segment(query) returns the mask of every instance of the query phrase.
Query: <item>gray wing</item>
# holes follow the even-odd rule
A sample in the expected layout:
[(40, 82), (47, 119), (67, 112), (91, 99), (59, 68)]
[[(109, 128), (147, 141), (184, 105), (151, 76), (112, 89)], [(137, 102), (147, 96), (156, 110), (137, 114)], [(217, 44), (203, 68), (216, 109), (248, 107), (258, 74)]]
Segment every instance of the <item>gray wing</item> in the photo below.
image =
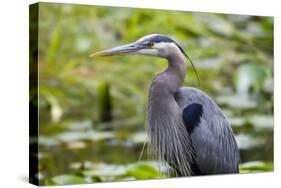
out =
[(195, 154), (194, 160), (192, 163), (196, 165), (197, 172), (194, 174), (214, 174), (237, 173), (239, 172), (239, 152), (237, 144), (229, 123), (224, 116), (220, 109), (210, 97), (201, 91), (195, 88), (183, 87), (175, 95), (176, 100), (183, 111), (183, 119), (188, 132), (189, 132)]

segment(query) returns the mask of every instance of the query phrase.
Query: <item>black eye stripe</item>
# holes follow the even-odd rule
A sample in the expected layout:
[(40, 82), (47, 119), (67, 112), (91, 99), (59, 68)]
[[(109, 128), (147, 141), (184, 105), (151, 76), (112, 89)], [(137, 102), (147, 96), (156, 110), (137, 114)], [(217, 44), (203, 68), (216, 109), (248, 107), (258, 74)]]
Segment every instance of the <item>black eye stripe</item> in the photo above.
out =
[(181, 49), (179, 50), (183, 51), (179, 44), (172, 39), (167, 36), (158, 34), (156, 35), (152, 35), (148, 37), (146, 37), (142, 39), (140, 39), (140, 41), (144, 46), (148, 46), (149, 44), (147, 43), (152, 43), (152, 44), (164, 42), (177, 44), (176, 45)]
[(153, 35), (153, 36), (145, 38), (144, 38), (142, 42), (144, 43), (149, 42), (157, 43), (164, 42), (171, 42), (176, 43), (175, 41), (168, 37), (163, 35)]

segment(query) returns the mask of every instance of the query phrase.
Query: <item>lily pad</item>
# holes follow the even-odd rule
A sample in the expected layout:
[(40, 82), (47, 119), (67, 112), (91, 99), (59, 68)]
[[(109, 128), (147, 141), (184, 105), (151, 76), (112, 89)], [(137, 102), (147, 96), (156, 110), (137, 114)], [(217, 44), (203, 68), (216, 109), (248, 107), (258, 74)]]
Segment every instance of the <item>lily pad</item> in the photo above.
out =
[(92, 131), (72, 131), (66, 132), (56, 135), (56, 138), (61, 141), (66, 143), (71, 142), (84, 140), (95, 141), (99, 141), (105, 139), (113, 138), (114, 136), (115, 135), (111, 132), (107, 131), (102, 132), (100, 131), (96, 131), (90, 130)]
[(251, 116), (251, 118), (249, 120), (250, 123), (254, 125), (253, 126), (259, 129), (273, 130), (273, 116), (268, 116), (260, 114), (261, 115), (257, 115)]
[(240, 165), (240, 170), (242, 173), (245, 172), (262, 171), (272, 171), (273, 169), (273, 164), (271, 163), (267, 163), (260, 161), (250, 161), (252, 162), (248, 162), (241, 164)]
[(138, 143), (143, 143), (147, 141), (147, 133), (143, 132), (138, 132), (133, 134), (132, 134), (129, 139), (131, 140), (129, 141), (133, 141), (132, 142), (137, 144)]
[(246, 121), (242, 118), (238, 117), (234, 117), (236, 118), (228, 118), (229, 122), (230, 122), (231, 126), (238, 127), (240, 127), (244, 125)]
[(38, 142), (39, 146), (56, 146), (60, 144), (60, 142), (56, 139), (52, 137), (48, 137), (46, 136), (40, 135), (40, 137), (38, 137)]
[(163, 175), (158, 172), (154, 167), (146, 163), (142, 162), (138, 162), (138, 163), (131, 165), (128, 168), (127, 174), (136, 178), (137, 179), (141, 179), (158, 178), (163, 178)]
[(113, 165), (102, 163), (97, 164), (93, 165), (93, 169), (91, 170), (89, 170), (83, 171), (83, 175), (88, 176), (120, 176), (125, 174), (126, 173), (126, 169), (125, 166), (119, 165)]
[(68, 143), (67, 144), (67, 148), (72, 149), (83, 149), (87, 147), (85, 146), (87, 146), (85, 142), (81, 141), (76, 141)]
[(91, 128), (92, 126), (92, 122), (89, 120), (83, 120), (85, 121), (81, 121), (71, 122), (69, 125), (69, 129), (74, 130), (72, 131), (86, 130)]
[(56, 135), (56, 137), (57, 139), (63, 142), (71, 142), (81, 140), (83, 140), (87, 138), (87, 136), (85, 132), (81, 132), (69, 131), (70, 132), (66, 132)]
[(229, 95), (227, 96), (221, 96), (217, 97), (217, 99), (218, 103), (226, 105), (233, 108), (242, 109), (252, 109), (256, 107), (257, 105), (257, 103), (256, 102), (240, 96), (238, 95)]
[(258, 146), (262, 145), (266, 142), (265, 141), (263, 138), (251, 136), (251, 135), (243, 133), (236, 135), (236, 139), (238, 144), (239, 149), (248, 149)]
[(114, 180), (122, 178), (127, 177), (126, 174), (127, 171), (126, 166), (120, 165), (116, 165), (101, 163), (97, 163), (99, 164), (92, 164), (93, 169), (86, 170), (82, 172), (83, 175), (89, 177), (96, 179), (96, 178), (102, 181), (114, 181)]
[(69, 175), (65, 174), (66, 175), (62, 175), (56, 176), (52, 178), (52, 182), (58, 185), (73, 184), (79, 184), (88, 183), (92, 182), (90, 180), (80, 176), (73, 175)]

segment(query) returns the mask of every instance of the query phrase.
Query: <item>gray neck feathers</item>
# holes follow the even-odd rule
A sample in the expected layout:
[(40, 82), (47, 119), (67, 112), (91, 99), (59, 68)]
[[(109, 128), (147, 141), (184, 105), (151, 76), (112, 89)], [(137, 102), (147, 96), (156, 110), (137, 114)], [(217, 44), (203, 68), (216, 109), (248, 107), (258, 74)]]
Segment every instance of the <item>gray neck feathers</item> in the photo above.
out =
[(183, 84), (185, 76), (185, 59), (182, 53), (176, 52), (168, 57), (168, 68), (163, 72), (157, 75), (153, 80), (151, 86), (149, 95), (148, 108), (147, 125), (149, 141), (151, 145), (151, 154), (162, 162), (165, 161), (169, 163), (169, 165), (173, 167), (183, 175), (190, 175), (190, 165), (185, 159), (192, 159), (192, 153), (190, 149), (190, 140), (189, 135), (185, 134), (186, 130), (182, 120), (182, 111), (174, 98), (174, 94)]
[(182, 86), (185, 78), (186, 66), (185, 62), (185, 58), (181, 52), (174, 52), (167, 58), (168, 62), (168, 68), (163, 72), (157, 75), (153, 80), (151, 85), (150, 94), (150, 98), (157, 98), (161, 96), (165, 95), (165, 97), (173, 97), (174, 93)]

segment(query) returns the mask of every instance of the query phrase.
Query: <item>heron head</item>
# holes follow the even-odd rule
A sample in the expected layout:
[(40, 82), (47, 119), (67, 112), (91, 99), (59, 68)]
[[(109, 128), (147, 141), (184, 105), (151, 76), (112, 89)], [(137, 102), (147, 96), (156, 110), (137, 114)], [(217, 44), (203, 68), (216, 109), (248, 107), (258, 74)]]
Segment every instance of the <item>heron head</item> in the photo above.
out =
[(179, 52), (185, 54), (182, 48), (172, 39), (167, 36), (159, 34), (152, 34), (141, 38), (135, 42), (128, 44), (116, 47), (98, 52), (92, 54), (91, 57), (102, 56), (124, 55), (143, 55), (160, 57), (164, 58), (168, 58), (172, 53)]

